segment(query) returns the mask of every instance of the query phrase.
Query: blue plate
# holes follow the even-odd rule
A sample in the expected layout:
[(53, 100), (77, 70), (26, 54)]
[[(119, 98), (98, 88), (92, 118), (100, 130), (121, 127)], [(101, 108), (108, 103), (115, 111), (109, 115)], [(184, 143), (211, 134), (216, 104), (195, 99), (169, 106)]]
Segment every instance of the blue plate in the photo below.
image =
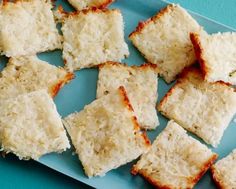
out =
[[(62, 173), (96, 188), (111, 189), (109, 188), (118, 189), (129, 189), (134, 188), (136, 189), (153, 188), (139, 176), (131, 176), (130, 169), (134, 162), (128, 164), (110, 172), (105, 176), (101, 178), (95, 177), (97, 178), (88, 179), (84, 174), (81, 164), (76, 155), (72, 155), (72, 150), (68, 150), (67, 152), (60, 154), (50, 154), (40, 158), (39, 162)], [(97, 76), (98, 74), (97, 69), (86, 69), (76, 72), (76, 78), (61, 90), (55, 99), (56, 104), (59, 112), (63, 117), (73, 112), (82, 110), (85, 105), (90, 103), (95, 99)], [(110, 7), (121, 9), (124, 17), (125, 25), (125, 39), (129, 46), (130, 54), (129, 58), (124, 61), (130, 65), (134, 64), (139, 65), (145, 61), (138, 51), (133, 47), (128, 39), (128, 35), (134, 30), (140, 20), (145, 20), (155, 14), (159, 10), (168, 4), (165, 2), (154, 0), (118, 0)], [(236, 128), (232, 122), (226, 131), (219, 147), (212, 150), (219, 154), (219, 158), (221, 158), (228, 154), (232, 149), (236, 148), (235, 136)], [(195, 13), (191, 13), (194, 18), (210, 33), (217, 32), (233, 31), (233, 30), (196, 14)], [(55, 52), (43, 53), (38, 56), (40, 58), (58, 66), (63, 66), (63, 61), (61, 57), (61, 51), (53, 51)], [(197, 188), (211, 189), (215, 188), (214, 184), (208, 172), (195, 187)], [(154, 131), (148, 132), (149, 137), (153, 140), (163, 130), (168, 120), (159, 114), (160, 126)], [(158, 91), (160, 100), (171, 86), (166, 84), (161, 78), (159, 81), (159, 87)], [(66, 10), (73, 10), (64, 0), (58, 0), (57, 5), (61, 3)], [(1, 58), (1, 62), (6, 62), (5, 58)]]

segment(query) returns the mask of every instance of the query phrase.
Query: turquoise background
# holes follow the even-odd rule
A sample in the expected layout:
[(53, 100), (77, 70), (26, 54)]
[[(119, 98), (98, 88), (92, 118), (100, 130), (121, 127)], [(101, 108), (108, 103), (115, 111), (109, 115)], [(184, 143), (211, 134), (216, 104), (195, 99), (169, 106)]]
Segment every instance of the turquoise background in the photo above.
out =
[(168, 0), (169, 2), (178, 3), (185, 8), (195, 12), (212, 19), (226, 25), (236, 28), (236, 1), (234, 0)]
[[(0, 157), (0, 188), (3, 189), (20, 188), (18, 189), (33, 188), (55, 188), (59, 189), (64, 188), (90, 188), (70, 178), (48, 168), (36, 162), (32, 161), (24, 162), (26, 161), (20, 161), (12, 155), (8, 155), (5, 159)], [(229, 0), (225, 1), (219, 0), (168, 0), (171, 2), (180, 3), (184, 7), (188, 9), (213, 19), (217, 21), (232, 27), (236, 28), (236, 8), (236, 0)]]

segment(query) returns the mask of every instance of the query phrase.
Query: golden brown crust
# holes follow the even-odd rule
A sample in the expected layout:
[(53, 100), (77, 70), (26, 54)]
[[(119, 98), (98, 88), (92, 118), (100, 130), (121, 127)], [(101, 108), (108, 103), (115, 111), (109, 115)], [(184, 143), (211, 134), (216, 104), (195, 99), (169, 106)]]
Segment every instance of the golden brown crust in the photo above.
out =
[(201, 169), (201, 172), (193, 178), (189, 179), (189, 183), (193, 186), (195, 185), (206, 172), (213, 164), (218, 157), (218, 156), (217, 154), (213, 154), (209, 160), (205, 163)]
[[(92, 8), (104, 9), (105, 8), (115, 1), (116, 0), (107, 0), (105, 1), (101, 4), (99, 6), (95, 6), (89, 7), (84, 8), (84, 10)], [(73, 5), (71, 2), (72, 6), (73, 6)]]
[(165, 14), (170, 12), (173, 11), (174, 7), (175, 9), (175, 5), (171, 4), (166, 7), (160, 10), (157, 14), (145, 21), (139, 22), (138, 25), (135, 30), (131, 33), (130, 32), (129, 38), (130, 38), (135, 35), (140, 33), (146, 25), (147, 25), (151, 22), (159, 19)]
[[(180, 73), (182, 74), (179, 74), (178, 80), (182, 80), (188, 77), (188, 74), (194, 74), (200, 78), (202, 78), (202, 80), (204, 80), (204, 76), (200, 69), (199, 68), (199, 67), (192, 65), (194, 66), (187, 67)], [(209, 82), (214, 85), (214, 84), (218, 84), (227, 86), (228, 87), (232, 87), (233, 85), (227, 82), (221, 81), (218, 81), (214, 82)]]
[[(196, 176), (189, 178), (188, 182), (189, 186), (188, 188), (191, 189), (200, 179), (205, 173), (212, 165), (218, 157), (218, 155), (217, 154), (213, 154), (209, 159), (203, 166), (201, 169), (201, 170)], [(174, 187), (172, 186), (164, 185), (159, 182), (158, 181), (154, 179), (143, 170), (138, 170), (135, 165), (132, 168), (131, 173), (134, 175), (139, 174), (144, 177), (147, 181), (156, 187), (160, 189), (171, 189)]]
[[(131, 105), (125, 89), (123, 86), (120, 86), (119, 89), (121, 95), (122, 95), (125, 107), (126, 105), (130, 111), (134, 112), (133, 109), (132, 105)], [(137, 132), (141, 132), (141, 128), (139, 124), (138, 123), (136, 116), (134, 116), (133, 115), (132, 120), (134, 127), (134, 131)], [(146, 147), (150, 147), (151, 145), (151, 143), (148, 137), (147, 136), (145, 131), (142, 131), (141, 135), (144, 141), (144, 143)]]
[(226, 82), (219, 80), (221, 81), (216, 81), (215, 84), (217, 84), (224, 85), (229, 87), (233, 87), (234, 86), (230, 83)]
[(162, 108), (163, 104), (165, 104), (169, 96), (171, 96), (176, 88), (184, 82), (188, 76), (188, 74), (193, 73), (200, 77), (202, 77), (202, 75), (200, 71), (200, 70), (193, 66), (189, 66), (191, 67), (186, 67), (181, 73), (181, 75), (180, 73), (176, 82), (169, 90), (162, 99), (159, 104), (157, 108), (160, 112), (161, 110), (161, 106)]
[(122, 95), (125, 106), (127, 106), (130, 111), (134, 111), (132, 105), (131, 105), (128, 97), (125, 89), (123, 86), (120, 86), (119, 89), (121, 95)]
[[(204, 78), (203, 74), (199, 68), (200, 67), (191, 66), (186, 68), (181, 72), (180, 76), (179, 74), (179, 79), (183, 79), (182, 80), (188, 77), (188, 74), (194, 74), (200, 78), (202, 78), (203, 81), (204, 79)], [(218, 81), (214, 82), (210, 82), (212, 85), (217, 84), (223, 85), (228, 87), (232, 87), (233, 85), (227, 82), (221, 81)]]
[(8, 2), (8, 0), (3, 0), (2, 2), (4, 3), (1, 5), (5, 6)]
[(132, 174), (134, 175), (139, 174), (146, 180), (156, 188), (161, 189), (172, 189), (173, 187), (171, 186), (163, 185), (159, 182), (148, 175), (145, 171), (141, 170), (137, 170), (135, 166), (134, 165), (131, 171), (131, 175)]
[(206, 63), (202, 55), (203, 55), (203, 51), (199, 37), (199, 34), (194, 33), (190, 33), (190, 38), (193, 45), (196, 57), (199, 62), (201, 70), (203, 74), (204, 80), (207, 76), (208, 71), (209, 73), (209, 69), (207, 68)]
[(99, 69), (104, 67), (107, 66), (111, 65), (112, 66), (129, 66), (125, 63), (123, 63), (111, 61), (107, 61), (107, 62), (100, 64), (98, 66)]
[(120, 13), (120, 10), (118, 9), (101, 9), (94, 7), (93, 7), (89, 9), (84, 9), (80, 11), (66, 12), (61, 5), (58, 8), (58, 12), (62, 15), (63, 15), (64, 18), (67, 18), (76, 16), (80, 14), (84, 14), (85, 15), (89, 13), (98, 13), (96, 14), (105, 13), (107, 14), (111, 12), (116, 12)]
[(88, 14), (89, 13), (108, 13), (113, 11), (116, 12), (121, 12), (117, 9), (101, 9), (94, 7), (93, 8), (81, 10), (82, 11), (78, 11), (78, 13)]
[(137, 117), (133, 116), (132, 119), (132, 121), (134, 125), (134, 129), (135, 131), (139, 131), (140, 129), (139, 125), (137, 121)]
[(215, 170), (214, 165), (213, 165), (210, 170), (212, 175), (212, 178), (218, 189), (224, 189), (224, 187), (218, 179), (215, 174)]
[[(186, 68), (180, 73), (176, 82), (169, 90), (165, 95), (160, 102), (157, 107), (157, 109), (161, 112), (161, 111), (163, 104), (165, 104), (169, 96), (171, 96), (175, 89), (184, 82), (186, 81), (189, 74), (195, 74), (196, 77), (202, 78), (202, 82), (204, 80), (203, 75), (200, 70), (197, 67), (191, 66)], [(214, 85), (218, 85), (216, 84), (223, 85), (228, 87), (232, 87), (232, 84), (221, 81), (217, 81), (217, 82), (211, 84)], [(165, 114), (163, 111), (162, 113)], [(236, 88), (235, 91), (236, 93)]]
[(143, 138), (145, 146), (148, 147), (152, 146), (151, 145), (151, 143), (145, 131), (140, 131), (141, 129), (139, 124), (138, 123), (136, 116), (133, 116), (132, 119), (132, 121), (134, 125), (134, 131), (137, 132), (142, 132), (140, 133), (142, 138)]
[(67, 74), (64, 79), (61, 80), (57, 83), (51, 88), (50, 93), (52, 97), (55, 97), (61, 88), (67, 83), (74, 78), (74, 74), (72, 73), (67, 73)]
[(144, 131), (143, 130), (141, 136), (143, 137), (145, 145), (148, 147), (151, 147), (151, 143), (148, 137), (146, 132)]
[(65, 65), (67, 64), (67, 60), (63, 59), (64, 66)]
[(58, 7), (58, 11), (62, 14), (67, 14), (66, 10), (65, 12), (62, 5), (59, 5)]
[(111, 65), (112, 66), (119, 66), (128, 67), (136, 69), (143, 69), (143, 70), (151, 68), (152, 69), (156, 72), (154, 73), (159, 73), (159, 69), (157, 65), (155, 64), (149, 63), (145, 63), (139, 66), (135, 65), (129, 66), (125, 63), (116, 62), (110, 61), (103, 63), (99, 65), (98, 66), (99, 69), (104, 67), (107, 66)]
[(131, 172), (132, 175), (137, 175), (139, 172), (137, 168), (136, 169), (136, 165), (133, 165), (130, 172)]
[(14, 1), (6, 0), (2, 0), (2, 5), (5, 6), (9, 3), (15, 3), (15, 4), (19, 2), (23, 2), (23, 0), (12, 0)]
[(144, 69), (144, 70), (148, 68), (151, 68), (157, 73), (161, 72), (160, 71), (157, 65), (155, 64), (149, 63), (145, 63), (139, 66), (134, 66), (136, 65), (130, 67), (136, 68), (139, 68)]
[[(200, 65), (201, 70), (203, 75), (204, 80), (206, 80), (207, 77), (210, 71), (210, 70), (207, 66), (205, 59), (203, 57), (203, 49), (200, 41), (200, 37), (199, 34), (194, 33), (190, 33), (190, 38), (193, 45), (196, 57), (197, 58)], [(223, 84), (228, 86), (232, 86), (233, 85), (227, 82), (221, 81), (217, 81), (213, 83), (218, 83)]]
[(116, 0), (106, 0), (106, 2), (105, 2), (96, 8), (102, 9), (106, 8), (108, 6)]
[(177, 80), (177, 81), (169, 90), (165, 95), (157, 106), (158, 111), (162, 112), (163, 113), (161, 110), (163, 105), (165, 104), (168, 98), (168, 97), (172, 95), (176, 87), (177, 88), (181, 83), (181, 82)]
[(203, 81), (204, 79), (204, 77), (199, 67), (199, 66), (192, 65), (192, 66), (187, 67), (183, 69), (183, 70), (178, 76), (177, 81), (184, 80), (188, 78), (189, 76), (189, 74), (193, 74), (198, 77), (202, 79)]

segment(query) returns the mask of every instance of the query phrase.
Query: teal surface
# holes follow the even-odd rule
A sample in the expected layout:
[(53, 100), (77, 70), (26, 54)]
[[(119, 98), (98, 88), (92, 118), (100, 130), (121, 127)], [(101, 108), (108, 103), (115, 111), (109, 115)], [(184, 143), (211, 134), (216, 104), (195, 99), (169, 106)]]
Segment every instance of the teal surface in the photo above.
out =
[(169, 0), (169, 2), (176, 3), (178, 3), (185, 8), (191, 10), (200, 14), (207, 17), (224, 24), (234, 28), (236, 28), (236, 19), (235, 21), (236, 15), (236, 1), (234, 0)]
[[(76, 188), (86, 188), (86, 187), (70, 179), (55, 173), (48, 169), (41, 167), (37, 163), (32, 161), (28, 162), (22, 162), (18, 161), (12, 156), (8, 156), (6, 159), (0, 158), (0, 174), (1, 188)], [(130, 175), (129, 171), (132, 163), (128, 164), (108, 173), (105, 177), (88, 179), (84, 174), (80, 163), (76, 156), (72, 155), (72, 151), (68, 151), (60, 155), (54, 154), (47, 155), (41, 158), (39, 162), (60, 172), (97, 188), (110, 189), (110, 188), (117, 189), (125, 189), (134, 188), (136, 189), (153, 188), (139, 176), (134, 177)], [(89, 69), (76, 72), (76, 78), (62, 89), (55, 100), (59, 112), (63, 117), (75, 111), (79, 111), (87, 104), (93, 101), (95, 97), (97, 74), (97, 69)], [(144, 60), (133, 46), (132, 46), (127, 38), (128, 34), (135, 28), (139, 20), (145, 20), (156, 13), (161, 8), (167, 5), (166, 3), (156, 0), (117, 0), (117, 2), (112, 5), (112, 7), (121, 9), (124, 16), (126, 40), (128, 42), (131, 55), (128, 59), (125, 60), (129, 65), (134, 64), (138, 65), (144, 62)], [(236, 143), (234, 139), (234, 133), (236, 133), (236, 128), (233, 122), (226, 131), (223, 139), (219, 147), (213, 150), (219, 154), (220, 158), (226, 155), (234, 148), (236, 148)], [(205, 18), (193, 14), (199, 23), (204, 26), (209, 33), (221, 31), (231, 31), (231, 29), (205, 19)], [(59, 51), (52, 52), (40, 54), (39, 57), (51, 63), (51, 64), (62, 65), (61, 52)], [(215, 188), (210, 177), (209, 173), (207, 173), (195, 188), (207, 189), (211, 189)], [(154, 139), (166, 125), (167, 120), (159, 114), (161, 125), (154, 131), (148, 133), (151, 139)], [(167, 86), (160, 78), (159, 87), (159, 99), (161, 99), (170, 86)], [(71, 8), (63, 0), (59, 0), (56, 4), (62, 4), (68, 11)], [(178, 0), (184, 4), (185, 7), (191, 9), (191, 3), (186, 3), (187, 1)], [(0, 62), (6, 62), (5, 58), (1, 58)], [(197, 6), (196, 0), (192, 5)]]

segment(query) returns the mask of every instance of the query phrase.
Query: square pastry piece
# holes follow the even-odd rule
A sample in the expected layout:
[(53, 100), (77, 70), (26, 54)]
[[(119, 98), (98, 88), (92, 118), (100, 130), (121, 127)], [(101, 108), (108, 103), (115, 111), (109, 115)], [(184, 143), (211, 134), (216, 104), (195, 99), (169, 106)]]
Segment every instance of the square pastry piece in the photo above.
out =
[(206, 34), (191, 33), (191, 39), (194, 46), (195, 52), (198, 59), (200, 63), (202, 71), (204, 75), (205, 80), (210, 81), (208, 82), (222, 81), (236, 85), (236, 33), (225, 32), (227, 33), (219, 33), (210, 35)]
[(2, 146), (2, 150), (8, 153), (11, 152), (17, 155), (21, 159), (37, 159), (41, 156), (48, 153), (53, 152), (61, 152), (65, 150), (70, 147), (70, 145), (60, 117), (58, 113), (55, 105), (52, 99), (46, 91), (47, 90), (40, 90), (30, 93), (20, 95), (15, 98), (9, 98), (9, 99), (0, 101), (0, 142)]
[(108, 6), (108, 5), (114, 1), (115, 0), (68, 0), (68, 1), (75, 9), (80, 10), (91, 8), (95, 8), (93, 7), (100, 8), (104, 8)]
[(177, 81), (177, 82), (169, 91), (161, 101), (158, 108), (161, 113), (167, 117), (174, 120), (186, 129), (192, 132), (202, 138), (206, 143), (210, 144), (215, 147), (219, 144), (225, 130), (236, 112), (236, 93), (233, 88), (222, 82), (212, 83), (208, 83), (204, 81), (201, 73), (199, 69), (195, 68), (189, 68), (184, 71), (182, 75)]
[(140, 155), (148, 150), (150, 146), (150, 142), (146, 137), (145, 132), (141, 132), (128, 99), (124, 88), (120, 87), (119, 89), (110, 94), (100, 98), (85, 107), (81, 112), (72, 114), (65, 118), (64, 121), (66, 128), (72, 140), (72, 142), (81, 161), (85, 171), (86, 175), (90, 177), (95, 176), (103, 176), (107, 172), (131, 161), (139, 157)]
[(187, 135), (186, 131), (183, 128), (173, 121), (169, 121), (168, 125), (160, 135), (156, 139), (153, 143), (150, 150), (146, 153), (142, 155), (140, 160), (133, 166), (132, 173), (135, 174), (139, 173), (141, 175), (148, 181), (156, 187), (158, 188), (179, 189), (191, 189), (205, 173), (213, 163), (217, 157), (217, 154), (214, 153), (204, 145), (195, 139)]
[(19, 95), (41, 89), (45, 89), (54, 97), (63, 85), (69, 81), (73, 78), (73, 74), (69, 73), (65, 70), (49, 64), (46, 62), (40, 60), (35, 56), (21, 56), (23, 57), (10, 58), (8, 63), (1, 73), (0, 80), (0, 99), (15, 97)]
[(155, 129), (159, 123), (156, 110), (158, 77), (157, 79), (158, 71), (156, 65), (150, 64), (144, 64), (140, 66), (132, 66), (130, 67), (124, 64), (113, 62), (108, 62), (99, 66), (99, 73), (97, 87), (97, 98), (100, 98), (102, 96), (116, 91), (119, 86), (124, 86), (127, 92), (128, 97), (133, 108), (139, 124), (142, 128), (147, 129)]
[(228, 156), (220, 160), (215, 164), (211, 167), (211, 169), (213, 177), (214, 180), (219, 189), (235, 189), (236, 187), (236, 150), (233, 150)]
[(118, 9), (108, 10), (92, 9), (70, 14), (64, 16), (62, 30), (64, 36), (63, 53), (63, 57), (65, 61), (65, 67), (69, 69), (70, 71), (79, 69), (92, 67), (98, 65), (107, 61), (119, 61), (129, 55), (128, 47), (124, 39), (124, 27), (123, 18), (121, 13)]
[(50, 1), (46, 0), (22, 0), (17, 2), (4, 1), (0, 6), (0, 53), (5, 55), (9, 57), (27, 55), (31, 55), (40, 52), (52, 50), (56, 49), (61, 48), (61, 37), (58, 32), (51, 8), (52, 10), (52, 5)]
[(163, 9), (156, 15), (144, 22), (139, 23), (135, 31), (131, 33), (129, 37), (132, 42), (150, 63), (157, 64), (160, 69), (160, 73), (168, 83), (174, 80), (179, 73), (183, 70), (183, 68), (192, 64), (196, 61), (194, 51), (189, 35), (190, 32), (199, 32), (201, 29), (197, 22), (187, 13), (184, 9), (177, 5), (172, 4)]

